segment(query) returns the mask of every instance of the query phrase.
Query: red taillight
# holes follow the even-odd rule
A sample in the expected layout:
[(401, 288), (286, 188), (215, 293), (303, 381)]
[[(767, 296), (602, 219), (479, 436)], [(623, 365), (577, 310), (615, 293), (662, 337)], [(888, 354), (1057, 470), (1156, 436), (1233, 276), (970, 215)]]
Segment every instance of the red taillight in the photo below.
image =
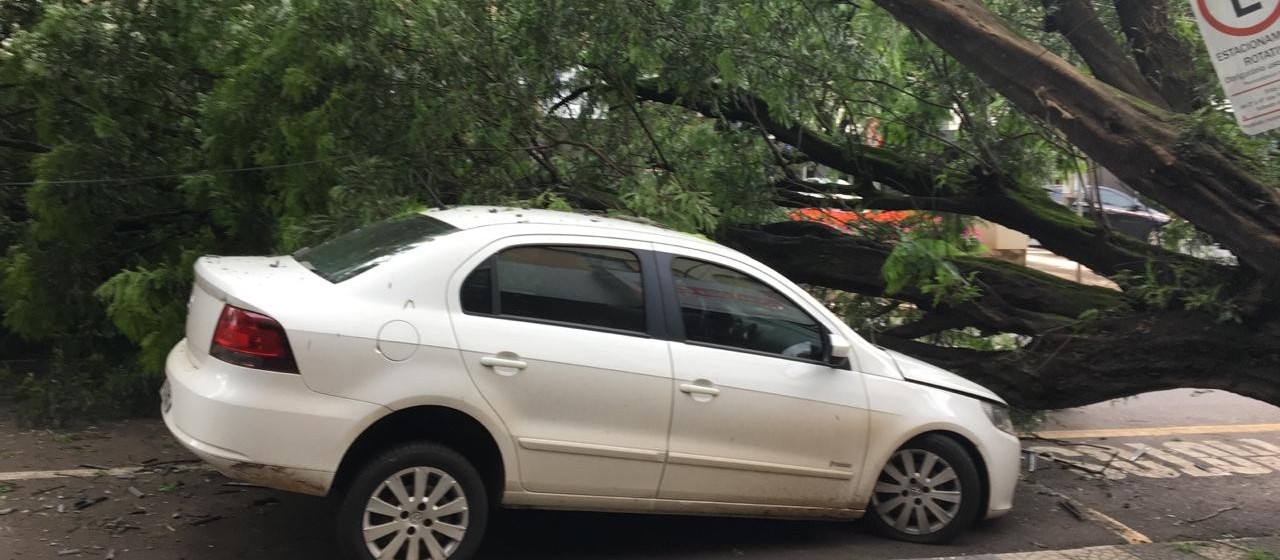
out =
[(298, 372), (284, 329), (271, 317), (226, 304), (223, 309), (214, 332), (210, 355), (226, 362), (245, 367), (290, 373)]

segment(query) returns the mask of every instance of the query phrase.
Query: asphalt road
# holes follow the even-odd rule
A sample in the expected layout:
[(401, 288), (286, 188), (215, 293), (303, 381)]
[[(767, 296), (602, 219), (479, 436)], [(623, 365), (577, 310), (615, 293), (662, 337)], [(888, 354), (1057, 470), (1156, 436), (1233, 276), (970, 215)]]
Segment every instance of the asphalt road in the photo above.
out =
[[(951, 545), (940, 547), (906, 545), (870, 536), (860, 524), (521, 511), (503, 511), (495, 518), (481, 558), (552, 559), (889, 559), (1072, 548), (1148, 539), (1156, 541), (1261, 536), (1280, 534), (1280, 409), (1225, 393), (1165, 392), (1057, 413), (1042, 427), (1049, 438), (1025, 442), (1042, 454), (1020, 486), (1016, 510), (1008, 518), (985, 524)], [(111, 550), (119, 560), (272, 558), (281, 560), (333, 558), (329, 509), (325, 500), (233, 485), (219, 475), (184, 464), (157, 464), (188, 458), (157, 422), (137, 420), (74, 433), (19, 430), (11, 420), (0, 418), (0, 559), (67, 558), (106, 558)], [(146, 462), (154, 467), (144, 472), (119, 476), (93, 476), (98, 467), (135, 467)], [(79, 477), (33, 478), (31, 471), (82, 468)]]

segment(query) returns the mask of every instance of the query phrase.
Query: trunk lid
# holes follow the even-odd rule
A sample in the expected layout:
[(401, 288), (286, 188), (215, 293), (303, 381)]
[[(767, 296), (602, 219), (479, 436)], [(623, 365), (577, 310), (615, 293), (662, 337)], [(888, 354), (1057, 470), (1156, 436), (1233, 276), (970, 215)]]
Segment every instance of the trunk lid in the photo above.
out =
[(210, 358), (209, 354), (215, 328), (224, 305), (228, 304), (273, 317), (289, 332), (289, 322), (279, 315), (303, 301), (324, 301), (324, 292), (335, 289), (333, 285), (311, 272), (291, 257), (231, 257), (207, 256), (199, 259), (194, 266), (195, 280), (189, 303), (185, 332), (192, 360), (199, 366)]

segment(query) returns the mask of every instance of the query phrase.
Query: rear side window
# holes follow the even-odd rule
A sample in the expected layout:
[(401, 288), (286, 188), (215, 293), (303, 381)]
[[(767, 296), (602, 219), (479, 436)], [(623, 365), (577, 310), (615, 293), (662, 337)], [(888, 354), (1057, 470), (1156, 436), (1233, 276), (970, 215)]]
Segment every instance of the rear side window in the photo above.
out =
[(429, 216), (418, 214), (413, 214), (376, 223), (345, 234), (312, 248), (304, 249), (294, 253), (293, 257), (306, 267), (330, 282), (339, 283), (369, 270), (399, 254), (444, 235), (457, 231), (455, 227)]
[(817, 321), (771, 287), (749, 276), (723, 266), (687, 258), (675, 258), (672, 262), (672, 271), (687, 341), (800, 359), (819, 360), (823, 354), (823, 330)]
[(528, 319), (577, 326), (643, 333), (646, 329), (645, 307), (640, 260), (634, 252), (618, 249), (564, 246), (526, 246), (504, 250), (475, 269), (465, 280), (461, 294), (463, 310), (469, 313)]

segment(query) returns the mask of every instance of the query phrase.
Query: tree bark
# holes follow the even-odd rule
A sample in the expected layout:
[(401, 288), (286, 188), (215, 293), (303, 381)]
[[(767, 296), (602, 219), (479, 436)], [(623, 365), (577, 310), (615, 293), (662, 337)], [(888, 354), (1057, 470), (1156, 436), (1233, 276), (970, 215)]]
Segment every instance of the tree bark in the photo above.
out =
[(1206, 232), (1237, 256), (1241, 263), (1274, 284), (1280, 275), (1280, 194), (1214, 146), (1182, 132), (1170, 114), (1134, 99), (1082, 73), (1064, 60), (1013, 31), (979, 0), (874, 0), (898, 20), (923, 34), (1022, 110), (1043, 119), (1063, 133), (1069, 141), (1141, 193), (1165, 205)]
[(1217, 322), (1212, 315), (1184, 310), (1131, 314), (1100, 320), (1081, 332), (1066, 332), (1040, 336), (1032, 345), (1018, 351), (995, 353), (934, 346), (920, 342), (881, 337), (876, 341), (887, 348), (907, 353), (956, 372), (995, 391), (1015, 406), (1038, 410), (1074, 407), (1151, 391), (1189, 387), (1224, 390), (1280, 406), (1280, 323), (1273, 321), (1252, 325)]
[(1203, 107), (1206, 101), (1200, 87), (1206, 81), (1197, 75), (1195, 65), (1188, 63), (1189, 51), (1201, 47), (1189, 44), (1173, 33), (1167, 0), (1113, 0), (1124, 33), (1129, 41), (1133, 55), (1143, 75), (1156, 89), (1174, 111), (1188, 113)]
[(1099, 19), (1091, 0), (1043, 0), (1046, 11), (1046, 30), (1060, 33), (1080, 55), (1098, 79), (1147, 102), (1168, 109), (1168, 105), (1159, 92), (1144, 77), (1135, 63), (1125, 55), (1125, 51)]

